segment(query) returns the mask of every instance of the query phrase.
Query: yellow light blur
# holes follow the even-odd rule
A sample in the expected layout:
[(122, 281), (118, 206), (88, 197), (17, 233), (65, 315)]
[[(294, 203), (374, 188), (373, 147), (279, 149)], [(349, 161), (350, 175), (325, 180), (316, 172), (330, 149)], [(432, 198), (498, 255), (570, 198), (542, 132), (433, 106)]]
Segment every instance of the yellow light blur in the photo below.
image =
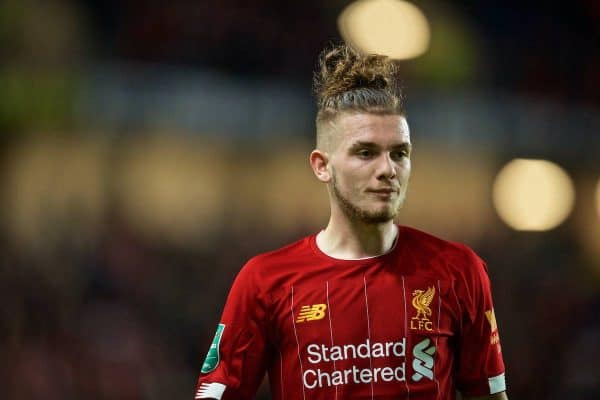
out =
[(223, 162), (218, 149), (207, 143), (177, 140), (165, 135), (153, 137), (145, 137), (134, 141), (126, 148), (116, 183), (118, 200), (129, 223), (146, 234), (163, 237), (177, 243), (183, 243), (205, 237), (222, 222), (221, 218), (224, 201), (224, 193)]
[(429, 46), (430, 34), (430, 29), (426, 18), (416, 6), (408, 2), (399, 0), (360, 0), (351, 4), (344, 9), (338, 18), (338, 27), (343, 38), (349, 45), (365, 53), (373, 53), (382, 54), (398, 60), (414, 58), (424, 53)]
[(599, 220), (600, 218), (600, 181), (599, 179), (596, 189), (596, 207)]
[(574, 204), (575, 194), (574, 186), (568, 174), (559, 166), (549, 161), (529, 159), (514, 159), (501, 169), (496, 178), (493, 189), (493, 199), (496, 210), (503, 221), (513, 229), (529, 231), (543, 231), (551, 229), (562, 223), (571, 212)]
[(10, 232), (21, 244), (34, 246), (39, 249), (53, 246), (60, 235), (75, 232), (72, 243), (81, 243), (96, 236), (108, 202), (103, 182), (107, 167), (107, 146), (102, 140), (86, 140), (74, 138), (56, 138), (50, 136), (46, 138), (38, 136), (15, 147), (9, 156), (2, 191), (2, 198), (6, 212), (5, 221)]

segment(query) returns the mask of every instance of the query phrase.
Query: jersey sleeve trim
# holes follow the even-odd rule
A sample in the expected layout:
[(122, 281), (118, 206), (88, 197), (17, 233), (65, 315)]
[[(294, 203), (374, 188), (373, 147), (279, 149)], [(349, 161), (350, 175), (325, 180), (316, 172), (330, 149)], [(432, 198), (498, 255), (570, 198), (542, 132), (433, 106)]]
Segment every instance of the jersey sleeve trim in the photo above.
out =
[(219, 383), (202, 383), (196, 393), (195, 399), (214, 399), (221, 400), (223, 394), (226, 388), (226, 385)]
[(501, 392), (506, 391), (505, 375), (503, 372), (502, 374), (492, 377), (488, 378), (489, 390), (490, 388), (490, 394), (495, 394)]

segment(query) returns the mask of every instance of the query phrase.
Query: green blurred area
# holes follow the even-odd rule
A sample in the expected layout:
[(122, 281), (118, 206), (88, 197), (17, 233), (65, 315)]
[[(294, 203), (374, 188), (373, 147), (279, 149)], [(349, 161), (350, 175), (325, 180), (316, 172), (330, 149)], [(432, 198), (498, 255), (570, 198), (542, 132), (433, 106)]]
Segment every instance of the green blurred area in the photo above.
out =
[(80, 89), (79, 79), (76, 73), (63, 71), (59, 72), (54, 72), (39, 68), (38, 69), (10, 67), (0, 68), (0, 86), (2, 90), (0, 94), (0, 130), (3, 135), (21, 135), (30, 131), (38, 132), (43, 131), (55, 133), (70, 130), (74, 123), (74, 113)]
[(42, 2), (27, 0), (5, 0), (0, 5), (0, 96), (0, 129), (3, 137), (23, 134), (29, 132), (69, 130), (73, 124), (73, 116), (82, 77), (79, 71), (88, 36), (83, 19), (78, 7), (70, 2)]

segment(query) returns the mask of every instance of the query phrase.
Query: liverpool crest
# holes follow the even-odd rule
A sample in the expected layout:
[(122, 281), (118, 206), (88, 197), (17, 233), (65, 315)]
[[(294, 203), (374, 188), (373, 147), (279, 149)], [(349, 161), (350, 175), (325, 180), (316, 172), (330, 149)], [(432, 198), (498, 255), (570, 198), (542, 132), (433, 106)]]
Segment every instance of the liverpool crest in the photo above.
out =
[(431, 308), (429, 307), (435, 295), (435, 287), (429, 287), (426, 291), (422, 290), (414, 290), (413, 293), (412, 305), (416, 310), (416, 315), (411, 318), (410, 328), (416, 330), (423, 330), (431, 331), (433, 330), (432, 323), (429, 319), (432, 314)]

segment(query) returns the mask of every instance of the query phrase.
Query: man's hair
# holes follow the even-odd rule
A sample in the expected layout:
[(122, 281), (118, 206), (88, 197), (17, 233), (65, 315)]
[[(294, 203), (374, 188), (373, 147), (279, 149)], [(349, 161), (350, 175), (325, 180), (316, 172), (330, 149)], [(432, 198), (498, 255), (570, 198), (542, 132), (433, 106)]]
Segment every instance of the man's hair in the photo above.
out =
[(322, 127), (341, 113), (364, 112), (378, 114), (389, 114), (404, 115), (404, 105), (403, 96), (399, 81), (397, 64), (387, 56), (372, 54), (364, 55), (344, 44), (324, 49), (319, 57), (319, 67), (313, 77), (313, 89), (317, 102), (318, 111), (316, 119), (317, 131), (317, 144), (319, 148), (323, 140)]

